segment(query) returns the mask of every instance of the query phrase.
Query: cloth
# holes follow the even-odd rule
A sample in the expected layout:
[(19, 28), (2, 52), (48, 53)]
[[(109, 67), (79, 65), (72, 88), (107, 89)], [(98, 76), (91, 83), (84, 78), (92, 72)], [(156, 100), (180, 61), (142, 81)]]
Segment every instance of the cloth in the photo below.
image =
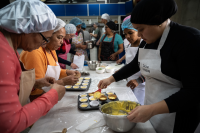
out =
[[(111, 55), (115, 53), (114, 48), (114, 46), (115, 34), (114, 35), (111, 42), (108, 42), (102, 41), (101, 47), (101, 51), (100, 55), (101, 61), (112, 61), (110, 58)], [(115, 58), (115, 60), (118, 60), (119, 56), (118, 58), (119, 55), (118, 54)], [(105, 35), (103, 39), (104, 41), (105, 37)]]
[(124, 42), (124, 47), (126, 53), (127, 51), (127, 50), (130, 44), (130, 43), (125, 37)]
[[(114, 51), (117, 52), (118, 50), (118, 45), (122, 44), (123, 42), (122, 37), (118, 34), (116, 32), (115, 36), (114, 45)], [(111, 41), (113, 37), (109, 38), (106, 36), (106, 39), (105, 37), (104, 41), (108, 42), (112, 42)], [(100, 42), (102, 42), (103, 37), (104, 39), (105, 33), (101, 38)]]
[(75, 18), (71, 19), (69, 23), (71, 24), (75, 24), (73, 25), (77, 26), (83, 23), (82, 20), (78, 19), (80, 18), (74, 17)]
[(84, 121), (76, 127), (76, 131), (77, 130), (81, 132), (84, 132), (91, 129), (99, 127), (104, 126), (106, 125), (106, 121), (104, 120), (103, 115), (97, 115), (99, 116), (95, 116)]
[(101, 37), (104, 33), (105, 35), (105, 25), (102, 29), (101, 33)]
[[(200, 47), (200, 31), (194, 28), (183, 26), (178, 24), (174, 22), (171, 22), (170, 25), (171, 28), (169, 34), (165, 43), (160, 52), (161, 60), (162, 60), (161, 65), (161, 69), (162, 73), (172, 78), (182, 82), (183, 86), (178, 92), (172, 95), (165, 99), (164, 99), (169, 109), (170, 113), (176, 112), (175, 124), (174, 129), (174, 133), (185, 133), (194, 132), (197, 126), (200, 121), (200, 110), (199, 105), (200, 100), (199, 96), (200, 92), (200, 89), (198, 84), (200, 71), (198, 71), (198, 62), (200, 55), (199, 51)], [(113, 75), (116, 81), (126, 78), (139, 71), (138, 63), (138, 52), (133, 61), (129, 64), (125, 66), (119, 71)], [(157, 49), (160, 39), (157, 40), (157, 41), (151, 44), (146, 45), (145, 49)], [(144, 41), (140, 44), (139, 48), (143, 48), (146, 43)], [(190, 105), (190, 108), (186, 108), (185, 109), (186, 105)], [(176, 38), (173, 37), (176, 36)], [(190, 44), (190, 46), (187, 45)]]
[(103, 19), (107, 19), (105, 20), (110, 21), (110, 17), (107, 13), (103, 13), (105, 14), (102, 14), (101, 18)]
[[(47, 70), (47, 60), (48, 57), (49, 65), (53, 66), (57, 66), (56, 62), (58, 60), (57, 58), (56, 51), (53, 50), (52, 53), (55, 56), (56, 60), (56, 61), (54, 59), (51, 53), (46, 53), (46, 56), (41, 46), (40, 48), (32, 51), (33, 52), (23, 51), (20, 55), (20, 60), (23, 62), (26, 69), (30, 69), (35, 68), (35, 73), (36, 79), (39, 79), (44, 78)], [(60, 75), (59, 79), (63, 78), (67, 76), (66, 71), (65, 69), (61, 69)], [(39, 94), (42, 92), (38, 89), (36, 89), (32, 91), (31, 95), (38, 94)], [(47, 58), (45, 57), (47, 56)]]
[(16, 132), (18, 133), (22, 131), (29, 126), (36, 122), (40, 117), (44, 115), (57, 103), (58, 99), (58, 95), (56, 90), (52, 89), (47, 93), (36, 99), (32, 102), (22, 107), (19, 101), (19, 96), (18, 98), (20, 79), (21, 73), (21, 69), (18, 57), (16, 56), (15, 52), (9, 45), (7, 41), (0, 31), (0, 57), (1, 55), (0, 64), (1, 62), (0, 69), (0, 74), (1, 72), (0, 81), (0, 119), (0, 131), (3, 132), (13, 133)]
[(116, 26), (114, 22), (112, 21), (107, 22), (106, 24), (110, 29), (115, 31), (116, 30)]
[(58, 22), (56, 28), (55, 26), (54, 32), (61, 30), (60, 29), (65, 27), (66, 23), (62, 20), (58, 18), (57, 19)]
[(91, 40), (91, 36), (88, 31), (84, 30), (83, 33), (84, 31), (84, 42), (88, 40)]
[(174, 0), (141, 0), (134, 8), (131, 15), (131, 22), (137, 24), (157, 25), (159, 25), (161, 24), (176, 13), (177, 11), (177, 6)]
[(82, 23), (81, 28), (85, 28), (84, 29), (87, 27), (85, 23)]
[(0, 27), (10, 32), (19, 34), (24, 33), (28, 34), (29, 33), (39, 33), (51, 30), (54, 30), (57, 25), (57, 19), (56, 17), (50, 8), (44, 3), (38, 0), (17, 0), (8, 5), (0, 10)]
[(137, 31), (139, 31), (135, 29), (130, 21), (130, 17), (128, 20), (127, 18), (124, 22), (123, 20), (122, 26), (121, 26), (123, 31), (126, 29), (131, 29)]
[(77, 30), (75, 25), (71, 24), (66, 24), (65, 26), (66, 34), (75, 34)]
[[(63, 38), (62, 50), (64, 45), (65, 47), (65, 52), (63, 53), (58, 54), (58, 57), (63, 59), (66, 60), (67, 60), (67, 55), (69, 52), (71, 48), (71, 44), (68, 42), (70, 41), (68, 41), (64, 39)], [(60, 63), (59, 64), (62, 69), (66, 69), (66, 64)], [(59, 61), (59, 60), (58, 59), (58, 61)]]
[(99, 39), (101, 35), (101, 33), (99, 29), (99, 28), (97, 28), (94, 30), (94, 34), (97, 34), (96, 40), (100, 40)]

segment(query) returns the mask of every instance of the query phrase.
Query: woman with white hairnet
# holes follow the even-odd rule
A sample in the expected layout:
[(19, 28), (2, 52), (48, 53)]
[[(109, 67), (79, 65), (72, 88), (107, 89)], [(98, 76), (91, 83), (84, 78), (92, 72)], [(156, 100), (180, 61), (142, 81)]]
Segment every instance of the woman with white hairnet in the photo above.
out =
[(71, 66), (71, 68), (75, 69), (79, 67), (75, 64), (69, 61), (67, 61), (67, 54), (70, 53), (74, 54), (75, 55), (79, 55), (77, 56), (81, 55), (81, 54), (75, 51), (71, 48), (71, 41), (72, 41), (71, 39), (75, 36), (76, 30), (76, 29), (75, 25), (71, 24), (67, 24), (66, 26), (65, 24), (66, 35), (64, 39), (63, 38), (63, 43), (60, 48), (59, 47), (57, 51), (56, 49), (56, 52), (58, 56), (58, 60), (59, 64), (62, 69), (66, 69), (66, 65)]
[[(137, 54), (138, 48), (143, 39), (140, 39), (142, 38), (138, 36), (138, 31), (134, 28), (133, 27), (131, 22), (130, 21), (130, 16), (129, 16), (125, 18), (121, 26), (127, 40), (128, 40), (129, 44), (127, 48), (126, 49), (126, 53), (122, 58), (118, 60), (118, 63), (125, 59), (126, 59), (126, 64), (128, 64), (134, 59), (136, 54)], [(140, 71), (135, 74), (127, 78), (128, 81), (127, 86), (131, 88), (133, 91), (135, 95), (138, 100), (138, 102), (142, 105), (144, 104), (145, 88), (145, 78), (142, 76)]]
[[(78, 18), (76, 17), (72, 19), (70, 19), (72, 20), (68, 23), (73, 24), (75, 25), (77, 30), (75, 35), (72, 39), (72, 45), (75, 45), (75, 51), (76, 51), (84, 55), (85, 55), (85, 60), (88, 60), (88, 57), (86, 49), (87, 49), (87, 45), (85, 45), (84, 40), (84, 34), (82, 30), (81, 31), (81, 26), (83, 22)], [(73, 55), (71, 59), (72, 61), (73, 59)]]
[[(74, 71), (65, 69), (61, 69), (59, 64), (58, 63), (58, 58), (56, 52), (57, 49), (63, 44), (63, 40), (66, 35), (66, 32), (65, 27), (66, 23), (62, 20), (57, 18), (58, 22), (53, 34), (50, 39), (50, 42), (46, 44), (46, 47), (41, 47), (38, 49), (31, 51), (32, 52), (22, 51), (22, 52), (20, 56), (21, 61), (22, 61), (27, 69), (35, 68), (36, 78), (37, 79), (43, 78), (47, 76), (55, 78), (56, 81), (55, 82), (61, 85), (73, 85), (77, 83), (79, 77), (74, 75), (78, 75), (81, 74), (77, 71)], [(31, 92), (30, 99), (32, 101), (37, 97), (44, 94), (44, 93), (49, 91), (50, 89), (50, 87), (43, 87), (41, 91), (41, 89), (35, 89), (35, 90)]]
[(0, 64), (0, 74), (1, 72), (0, 81), (0, 131), (3, 132), (14, 133), (14, 132), (18, 133), (31, 125), (35, 122), (42, 116), (43, 116), (64, 96), (65, 92), (65, 88), (57, 84), (53, 84), (50, 91), (40, 97), (36, 99), (32, 102), (27, 104), (28, 98), (32, 90), (36, 88), (41, 88), (44, 86), (49, 86), (54, 83), (54, 79), (46, 77), (42, 79), (35, 80), (35, 70), (33, 69), (27, 71), (23, 66), (22, 62), (20, 62), (18, 53), (17, 52), (17, 48), (21, 48), (27, 51), (31, 51), (38, 48), (43, 45), (47, 43), (52, 35), (53, 31), (57, 24), (57, 20), (55, 16), (48, 6), (38, 0), (18, 0), (14, 2), (1, 9), (0, 10), (0, 57), (1, 55)]

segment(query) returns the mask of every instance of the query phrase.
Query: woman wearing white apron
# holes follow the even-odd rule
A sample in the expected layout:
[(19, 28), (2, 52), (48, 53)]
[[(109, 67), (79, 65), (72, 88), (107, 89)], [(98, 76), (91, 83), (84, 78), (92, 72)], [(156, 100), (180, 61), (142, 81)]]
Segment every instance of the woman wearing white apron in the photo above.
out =
[[(138, 37), (138, 33), (136, 29), (134, 28), (133, 27), (131, 22), (130, 21), (130, 16), (129, 16), (127, 17), (126, 17), (122, 24), (122, 29), (124, 33), (126, 38), (129, 42), (129, 45), (125, 48), (126, 54), (120, 59), (117, 61), (119, 62), (123, 61), (124, 58), (126, 58), (126, 64), (128, 64), (134, 59), (136, 54), (137, 54), (139, 44), (140, 44), (142, 40), (141, 37)], [(127, 86), (131, 88), (133, 91), (139, 103), (142, 105), (144, 104), (145, 88), (145, 83), (143, 81), (141, 82), (140, 83), (142, 76), (140, 71), (135, 74), (127, 78), (128, 81)]]
[(157, 133), (193, 133), (196, 129), (200, 121), (200, 88), (198, 84), (200, 72), (198, 62), (200, 55), (199, 48), (200, 50), (200, 31), (194, 28), (183, 26), (169, 20), (169, 18), (175, 14), (177, 10), (177, 6), (174, 0), (141, 0), (133, 10), (131, 17), (131, 21), (134, 28), (138, 29), (138, 34), (145, 40), (140, 44), (138, 52), (134, 60), (107, 79), (100, 81), (99, 86), (103, 88), (107, 85), (115, 81), (118, 81), (127, 77), (135, 73), (139, 70), (146, 79), (145, 92), (145, 105), (133, 109), (127, 118), (133, 122), (143, 122), (150, 120)]

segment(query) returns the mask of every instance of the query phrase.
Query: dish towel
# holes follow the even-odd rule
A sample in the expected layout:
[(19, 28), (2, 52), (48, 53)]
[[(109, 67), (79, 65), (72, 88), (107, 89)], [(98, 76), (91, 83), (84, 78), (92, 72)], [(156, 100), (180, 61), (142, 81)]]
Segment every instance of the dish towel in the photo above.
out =
[(86, 131), (87, 130), (99, 127), (104, 126), (106, 125), (106, 121), (104, 119), (102, 115), (100, 116), (95, 116), (91, 118), (84, 121), (76, 127), (76, 130), (80, 131), (82, 133)]

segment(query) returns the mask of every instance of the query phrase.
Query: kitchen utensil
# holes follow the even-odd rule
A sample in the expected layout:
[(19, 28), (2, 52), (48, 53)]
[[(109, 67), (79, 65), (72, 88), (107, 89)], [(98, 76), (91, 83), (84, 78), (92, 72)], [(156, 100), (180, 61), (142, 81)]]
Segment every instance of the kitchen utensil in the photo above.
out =
[[(131, 122), (127, 119), (127, 115), (111, 115), (116, 113), (118, 112), (122, 112), (125, 111), (130, 112), (130, 110), (126, 110), (126, 107), (127, 105), (132, 106), (133, 109), (138, 106), (140, 106), (140, 104), (136, 102), (131, 101), (127, 101), (123, 100), (124, 101), (115, 101), (107, 103), (99, 107), (100, 111), (103, 115), (107, 125), (110, 128), (114, 131), (119, 132), (126, 132), (132, 129), (136, 124), (136, 123)], [(123, 108), (123, 111), (119, 111), (122, 110)], [(115, 103), (119, 102), (118, 103), (118, 104)], [(130, 104), (127, 104), (128, 103)]]
[(90, 70), (95, 70), (98, 66), (99, 68), (100, 64), (99, 61), (94, 60), (92, 61), (87, 61), (88, 66)]
[(105, 68), (103, 67), (97, 67), (96, 70), (97, 73), (101, 74), (105, 72)]

